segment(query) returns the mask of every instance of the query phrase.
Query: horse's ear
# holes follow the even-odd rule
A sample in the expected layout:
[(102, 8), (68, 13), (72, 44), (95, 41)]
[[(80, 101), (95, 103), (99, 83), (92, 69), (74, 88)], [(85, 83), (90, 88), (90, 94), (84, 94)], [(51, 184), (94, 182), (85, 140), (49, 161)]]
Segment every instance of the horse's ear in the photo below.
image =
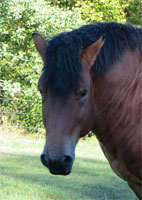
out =
[(33, 35), (32, 33), (32, 35), (34, 42), (35, 46), (43, 61), (45, 62), (45, 57), (46, 47), (46, 43), (43, 37), (39, 34), (34, 33)]
[(86, 48), (82, 50), (81, 51), (80, 53), (81, 61), (84, 67), (87, 68), (88, 71), (90, 71), (90, 69), (94, 63), (96, 59), (98, 54), (99, 54), (100, 50), (104, 43), (104, 38), (103, 36), (101, 37), (95, 42), (90, 45)]

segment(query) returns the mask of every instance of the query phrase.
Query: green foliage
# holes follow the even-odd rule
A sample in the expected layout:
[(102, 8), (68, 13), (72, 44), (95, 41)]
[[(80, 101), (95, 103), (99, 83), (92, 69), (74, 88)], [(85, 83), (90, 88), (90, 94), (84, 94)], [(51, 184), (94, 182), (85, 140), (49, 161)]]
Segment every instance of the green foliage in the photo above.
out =
[[(71, 30), (80, 26), (82, 22), (80, 14), (74, 11), (63, 11), (62, 9), (53, 7), (43, 0), (39, 1), (35, 0), (31, 0), (30, 2), (26, 0), (4, 0), (0, 2), (0, 36), (1, 40), (0, 45), (0, 63), (1, 85), (0, 98), (13, 99), (21, 99), (13, 101), (5, 100), (1, 100), (0, 112), (12, 112), (8, 117), (8, 121), (18, 125), (18, 126), (31, 127), (31, 126), (37, 128), (41, 127), (41, 100), (39, 92), (37, 90), (37, 82), (41, 72), (42, 64), (41, 60), (35, 49), (32, 38), (32, 33), (37, 32), (43, 35), (47, 39), (58, 33)], [(24, 115), (19, 113), (26, 113)], [(12, 113), (17, 113), (19, 114), (14, 114)]]
[(53, 5), (60, 7), (60, 8), (64, 8), (72, 10), (74, 7), (77, 1), (78, 0), (51, 0), (50, 4), (51, 3)]
[(103, 21), (107, 22), (112, 21), (124, 23), (129, 22), (133, 24), (138, 26), (142, 26), (142, 0), (94, 0), (67, 0), (50, 0), (50, 4), (67, 9), (73, 10), (77, 8), (78, 8), (78, 12), (81, 12), (82, 19), (86, 21), (88, 23), (99, 22), (103, 22)]
[(88, 22), (90, 23), (95, 22), (105, 22), (112, 21), (125, 23), (126, 19), (125, 18), (124, 8), (126, 5), (122, 3), (120, 5), (120, 0), (113, 0), (115, 1), (109, 0), (98, 0), (94, 1), (90, 0), (85, 0), (87, 1), (78, 1), (76, 5), (81, 10), (82, 18)]
[(127, 8), (126, 9), (126, 17), (127, 21), (133, 24), (138, 26), (142, 26), (142, 0), (129, 0), (129, 4)]

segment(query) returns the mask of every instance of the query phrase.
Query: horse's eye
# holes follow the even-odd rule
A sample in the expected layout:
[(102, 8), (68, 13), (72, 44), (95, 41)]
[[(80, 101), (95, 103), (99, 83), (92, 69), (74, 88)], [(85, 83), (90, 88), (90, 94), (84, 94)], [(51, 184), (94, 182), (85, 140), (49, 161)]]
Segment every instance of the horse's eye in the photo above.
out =
[(86, 96), (88, 91), (87, 90), (83, 90), (79, 92), (78, 96), (78, 100), (84, 100)]

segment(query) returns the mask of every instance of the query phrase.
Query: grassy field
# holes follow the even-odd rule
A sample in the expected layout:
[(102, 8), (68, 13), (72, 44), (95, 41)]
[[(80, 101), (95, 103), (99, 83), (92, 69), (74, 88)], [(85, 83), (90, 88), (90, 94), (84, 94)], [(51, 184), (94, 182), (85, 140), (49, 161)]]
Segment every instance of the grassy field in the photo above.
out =
[(56, 176), (49, 174), (48, 170), (43, 166), (40, 162), (39, 156), (42, 150), (44, 144), (44, 140), (39, 140), (28, 137), (22, 136), (8, 136), (0, 135), (0, 200), (46, 200), (50, 199), (59, 200), (87, 200), (91, 199), (96, 200), (135, 200), (136, 198), (128, 187), (126, 183), (119, 178), (113, 173), (108, 164), (102, 153), (98, 144), (95, 140), (81, 140), (78, 145), (76, 151), (76, 159), (73, 168), (72, 173), (66, 177), (62, 176)]

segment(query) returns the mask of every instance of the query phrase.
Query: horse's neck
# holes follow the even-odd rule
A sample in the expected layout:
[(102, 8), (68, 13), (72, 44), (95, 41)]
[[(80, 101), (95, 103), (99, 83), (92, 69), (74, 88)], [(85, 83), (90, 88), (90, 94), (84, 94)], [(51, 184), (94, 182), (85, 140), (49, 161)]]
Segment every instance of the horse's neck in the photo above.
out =
[[(142, 96), (141, 92), (142, 88), (142, 63), (139, 63), (138, 59), (138, 55), (136, 53), (129, 55), (130, 53), (127, 51), (122, 60), (114, 66), (112, 68), (105, 76), (104, 79), (100, 80), (98, 78), (98, 85), (99, 89), (96, 89), (97, 93), (95, 98), (98, 109), (98, 115), (96, 119), (94, 130), (97, 136), (100, 141), (106, 144), (113, 143), (117, 140), (123, 141), (125, 135), (126, 138), (133, 134), (133, 132), (137, 132), (140, 131), (140, 127), (142, 122)], [(129, 132), (129, 136), (125, 133)]]

